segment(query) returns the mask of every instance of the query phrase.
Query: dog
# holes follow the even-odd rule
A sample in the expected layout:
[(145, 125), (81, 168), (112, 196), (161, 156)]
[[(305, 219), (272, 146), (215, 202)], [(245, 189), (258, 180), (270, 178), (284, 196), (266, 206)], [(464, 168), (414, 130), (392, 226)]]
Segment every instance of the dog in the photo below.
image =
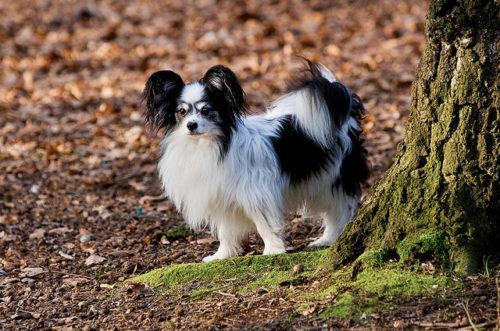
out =
[(362, 185), (369, 176), (361, 124), (364, 108), (359, 97), (338, 81), (326, 67), (306, 60), (307, 64), (301, 75), (294, 78), (288, 92), (270, 104), (264, 114), (248, 115), (245, 94), (235, 73), (225, 66), (217, 65), (210, 68), (201, 79), (186, 84), (176, 72), (166, 70), (155, 72), (147, 81), (144, 92), (146, 125), (155, 130), (164, 129), (165, 134), (161, 144), (161, 158), (157, 166), (165, 194), (175, 205), (191, 228), (198, 229), (208, 225), (220, 243), (215, 254), (205, 257), (204, 262), (232, 257), (241, 253), (241, 242), (251, 232), (256, 230), (264, 242), (264, 254), (278, 254), (286, 251), (283, 239), (284, 214), (304, 209), (311, 215), (323, 216), (324, 233), (309, 245), (314, 247), (329, 246), (336, 240), (356, 211)]

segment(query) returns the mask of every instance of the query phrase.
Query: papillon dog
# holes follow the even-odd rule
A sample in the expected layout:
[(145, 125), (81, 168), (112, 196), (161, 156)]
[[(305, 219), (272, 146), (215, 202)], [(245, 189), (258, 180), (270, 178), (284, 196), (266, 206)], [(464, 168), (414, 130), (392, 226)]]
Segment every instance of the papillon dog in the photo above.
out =
[(232, 257), (241, 253), (241, 241), (255, 229), (264, 242), (264, 254), (277, 254), (286, 252), (283, 238), (284, 218), (286, 213), (304, 210), (311, 216), (317, 215), (323, 218), (324, 232), (311, 246), (329, 246), (336, 240), (356, 211), (362, 183), (368, 178), (368, 168), (360, 123), (364, 109), (359, 97), (338, 81), (325, 66), (307, 61), (308, 68), (292, 81), (293, 85), (286, 94), (270, 104), (265, 112), (255, 115), (247, 115), (247, 106), (244, 93), (236, 75), (227, 67), (220, 65), (210, 68), (201, 79), (186, 84), (178, 74), (172, 71), (158, 71), (148, 78), (144, 92), (147, 125), (157, 130), (164, 129), (158, 172), (166, 194), (179, 210), (190, 227), (197, 229), (207, 225), (220, 242), (215, 254), (205, 257), (204, 262)]

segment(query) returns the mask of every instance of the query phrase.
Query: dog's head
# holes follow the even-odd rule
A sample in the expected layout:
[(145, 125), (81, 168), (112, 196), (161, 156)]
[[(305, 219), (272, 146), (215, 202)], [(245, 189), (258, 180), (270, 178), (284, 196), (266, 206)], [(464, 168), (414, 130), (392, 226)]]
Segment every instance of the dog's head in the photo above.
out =
[(244, 114), (246, 107), (245, 96), (237, 77), (231, 70), (221, 65), (217, 65), (209, 69), (205, 75), (200, 80), (185, 84), (180, 76), (172, 71), (159, 71), (150, 76), (146, 84), (144, 95), (146, 103), (146, 122), (153, 130), (165, 129), (166, 134), (175, 130), (179, 131), (194, 138), (208, 136), (208, 137), (227, 136), (234, 127), (239, 118)]

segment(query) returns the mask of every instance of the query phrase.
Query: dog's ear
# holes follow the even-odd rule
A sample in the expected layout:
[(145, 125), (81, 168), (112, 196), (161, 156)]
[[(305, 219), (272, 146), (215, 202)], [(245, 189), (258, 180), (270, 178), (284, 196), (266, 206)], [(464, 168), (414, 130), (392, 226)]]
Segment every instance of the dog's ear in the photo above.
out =
[(351, 92), (346, 86), (338, 82), (331, 82), (331, 90), (327, 97), (328, 98), (327, 102), (331, 103), (332, 107), (335, 111), (334, 116), (334, 121), (336, 126), (339, 127), (344, 123), (351, 112), (353, 99)]
[(145, 117), (147, 126), (156, 131), (164, 127), (167, 131), (176, 124), (175, 114), (177, 106), (177, 101), (184, 86), (184, 83), (181, 77), (173, 71), (167, 71), (158, 71), (151, 75), (147, 81), (143, 94), (143, 98), (146, 104)]
[(217, 65), (210, 68), (201, 80), (205, 85), (209, 93), (209, 94), (217, 96), (217, 102), (222, 102), (230, 110), (237, 115), (242, 115), (246, 109), (246, 101), (244, 92), (237, 77), (233, 71), (226, 67), (221, 65)]

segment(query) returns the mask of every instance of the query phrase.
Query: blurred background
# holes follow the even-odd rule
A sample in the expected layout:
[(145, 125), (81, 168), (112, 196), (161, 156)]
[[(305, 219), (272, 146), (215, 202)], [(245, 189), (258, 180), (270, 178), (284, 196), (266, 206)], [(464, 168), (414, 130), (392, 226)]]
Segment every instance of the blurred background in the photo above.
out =
[[(145, 131), (142, 120), (141, 93), (147, 77), (157, 70), (168, 68), (180, 73), (185, 81), (199, 78), (210, 66), (220, 63), (229, 66), (240, 77), (253, 112), (263, 111), (266, 104), (283, 93), (287, 80), (301, 65), (300, 55), (325, 64), (344, 83), (361, 97), (367, 110), (364, 125), (372, 170), (371, 184), (387, 169), (402, 137), (410, 101), (410, 87), (424, 44), (424, 25), (427, 2), (410, 0), (258, 1), (133, 1), (17, 0), (0, 2), (0, 272), (20, 281), (19, 268), (36, 266), (61, 272), (44, 274), (28, 295), (22, 286), (5, 286), (10, 308), (20, 303), (37, 306), (38, 301), (29, 301), (35, 294), (55, 298), (64, 273), (86, 273), (102, 282), (114, 282), (132, 274), (170, 263), (198, 261), (216, 246), (207, 233), (194, 234), (182, 227), (180, 218), (167, 201), (157, 201), (160, 193), (156, 170), (159, 137)], [(289, 227), (287, 242), (298, 250), (319, 230), (318, 224), (294, 218)], [(260, 241), (252, 237), (245, 254), (253, 254), (261, 250)], [(82, 284), (82, 296), (95, 296), (93, 282)], [(54, 320), (63, 315), (55, 302), (47, 308)], [(58, 302), (81, 300), (70, 297)]]

